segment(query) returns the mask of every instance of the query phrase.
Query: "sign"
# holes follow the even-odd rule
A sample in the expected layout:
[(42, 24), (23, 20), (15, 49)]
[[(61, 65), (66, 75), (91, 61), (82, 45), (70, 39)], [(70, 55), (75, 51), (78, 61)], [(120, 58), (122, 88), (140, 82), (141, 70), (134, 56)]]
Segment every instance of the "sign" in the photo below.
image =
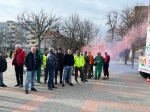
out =
[(141, 71), (146, 73), (150, 73), (150, 58), (142, 57), (140, 57), (139, 60), (139, 66), (138, 71)]
[(150, 27), (148, 27), (147, 32), (147, 43), (150, 43)]
[(150, 57), (150, 43), (146, 43), (146, 48), (145, 57)]

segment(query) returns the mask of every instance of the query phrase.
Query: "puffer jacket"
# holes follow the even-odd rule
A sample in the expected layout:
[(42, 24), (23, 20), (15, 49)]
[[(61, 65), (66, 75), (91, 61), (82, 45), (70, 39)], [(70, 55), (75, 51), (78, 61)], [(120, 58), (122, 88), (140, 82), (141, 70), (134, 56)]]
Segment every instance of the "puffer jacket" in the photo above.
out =
[[(64, 54), (62, 53), (60, 54), (56, 53), (56, 56), (55, 54), (57, 61), (57, 69), (63, 68), (63, 64)], [(61, 59), (60, 61), (60, 56), (58, 55), (61, 55)]]
[(23, 50), (24, 49), (20, 49), (17, 53), (17, 50), (14, 54), (14, 57), (12, 61), (12, 65), (16, 64), (15, 63), (16, 54), (18, 53), (17, 60), (18, 66), (22, 66), (21, 65), (23, 66), (24, 65), (24, 61), (26, 54)]
[(47, 54), (46, 60), (47, 60), (46, 64), (46, 68), (49, 69), (53, 69), (57, 68), (57, 60), (54, 53), (50, 52), (51, 53)]

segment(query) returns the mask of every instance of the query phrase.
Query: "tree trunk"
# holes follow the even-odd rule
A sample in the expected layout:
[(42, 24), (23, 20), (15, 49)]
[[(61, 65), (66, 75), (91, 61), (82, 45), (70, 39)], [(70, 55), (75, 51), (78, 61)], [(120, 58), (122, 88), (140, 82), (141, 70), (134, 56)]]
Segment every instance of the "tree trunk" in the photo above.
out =
[(134, 69), (134, 57), (135, 51), (132, 50), (132, 61), (131, 68)]
[(41, 42), (40, 37), (38, 37), (38, 41), (39, 51), (41, 48)]
[(125, 60), (124, 64), (127, 65), (127, 57), (125, 55)]

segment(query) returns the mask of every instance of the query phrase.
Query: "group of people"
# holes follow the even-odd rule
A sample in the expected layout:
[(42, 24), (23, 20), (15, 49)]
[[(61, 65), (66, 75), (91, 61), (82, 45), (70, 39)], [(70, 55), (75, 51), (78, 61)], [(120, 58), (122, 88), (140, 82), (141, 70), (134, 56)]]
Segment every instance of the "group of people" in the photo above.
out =
[[(73, 55), (71, 49), (68, 49), (68, 53), (64, 55), (61, 51), (61, 48), (59, 48), (57, 53), (55, 54), (53, 48), (49, 48), (43, 56), (42, 52), (39, 50), (39, 46), (37, 45), (34, 47), (32, 47), (30, 52), (26, 55), (26, 54), (23, 50), (19, 44), (15, 46), (15, 50), (14, 57), (12, 61), (12, 65), (14, 65), (16, 75), (16, 79), (17, 83), (14, 87), (23, 87), (23, 68), (24, 64), (27, 69), (25, 87), (25, 94), (28, 94), (29, 84), (30, 81), (31, 83), (31, 91), (37, 91), (34, 87), (34, 82), (37, 81), (37, 83), (41, 85), (42, 84), (40, 80), (41, 74), (41, 68), (43, 64), (44, 70), (44, 83), (46, 84), (48, 79), (48, 88), (50, 90), (56, 89), (58, 87), (54, 86), (58, 84), (57, 77), (58, 72), (60, 72), (60, 82), (63, 88), (65, 86), (65, 82), (70, 84), (68, 85), (73, 86), (72, 81), (72, 71), (75, 71), (75, 80), (77, 84), (78, 82), (78, 70), (80, 73), (81, 83), (84, 83), (89, 81), (86, 79), (90, 79), (93, 75), (93, 66), (95, 66), (95, 80), (100, 79), (101, 77), (102, 69), (103, 67), (104, 74), (104, 78), (101, 79), (109, 79), (109, 74), (108, 70), (110, 58), (106, 51), (105, 54), (105, 59), (103, 56), (102, 57), (100, 52), (98, 52), (96, 57), (94, 58), (90, 51), (89, 53), (85, 51), (83, 56), (78, 49), (78, 52), (77, 50), (75, 55)], [(3, 72), (7, 70), (6, 66), (4, 70), (0, 70), (0, 86), (2, 87), (6, 87), (6, 86), (3, 82)], [(5, 58), (7, 58), (7, 56), (2, 56), (4, 55), (0, 54), (0, 61)], [(7, 67), (7, 62), (5, 60), (6, 64), (5, 64)], [(54, 77), (55, 79), (55, 84), (54, 83)], [(48, 74), (49, 76), (49, 80), (48, 78)], [(36, 81), (36, 77), (37, 75), (37, 79)], [(63, 73), (64, 70), (64, 75)]]

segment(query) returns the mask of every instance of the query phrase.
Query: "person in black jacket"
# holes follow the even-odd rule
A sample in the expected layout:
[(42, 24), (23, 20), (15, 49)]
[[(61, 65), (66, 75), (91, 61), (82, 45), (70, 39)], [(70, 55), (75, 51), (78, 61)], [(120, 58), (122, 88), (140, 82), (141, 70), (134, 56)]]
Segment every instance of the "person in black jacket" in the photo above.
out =
[(0, 87), (7, 87), (3, 82), (3, 72), (5, 72), (7, 68), (7, 63), (6, 59), (3, 59), (8, 57), (4, 57), (6, 56), (0, 53)]
[(28, 94), (29, 82), (30, 78), (31, 80), (31, 91), (37, 91), (34, 87), (34, 80), (36, 76), (37, 71), (39, 68), (41, 64), (41, 60), (39, 55), (36, 51), (36, 49), (37, 48), (33, 47), (31, 48), (31, 52), (28, 53), (26, 57), (24, 62), (26, 67), (27, 67), (27, 77), (26, 75), (27, 79), (26, 77), (25, 90), (25, 94)]
[(70, 86), (73, 86), (71, 79), (71, 75), (72, 67), (74, 64), (74, 58), (70, 49), (68, 49), (68, 54), (65, 55), (63, 61), (64, 67), (64, 71), (63, 80), (62, 87), (64, 87), (64, 84), (67, 73), (68, 71), (69, 77)]
[(64, 55), (61, 51), (61, 48), (59, 48), (58, 51), (55, 56), (56, 56), (57, 62), (58, 64), (56, 69), (55, 70), (55, 84), (57, 84), (57, 76), (59, 70), (60, 72), (60, 83), (62, 83), (62, 79), (63, 65), (63, 61)]

